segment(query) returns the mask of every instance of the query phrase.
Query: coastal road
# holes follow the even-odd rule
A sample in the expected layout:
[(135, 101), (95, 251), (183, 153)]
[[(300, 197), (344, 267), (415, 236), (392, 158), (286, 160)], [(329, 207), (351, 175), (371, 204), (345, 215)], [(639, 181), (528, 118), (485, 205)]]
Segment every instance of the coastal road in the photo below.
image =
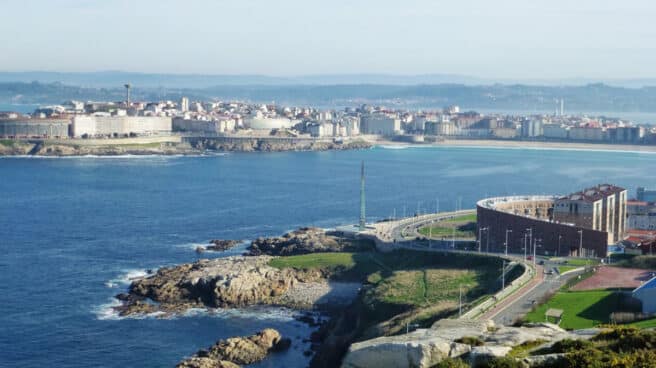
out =
[[(558, 289), (570, 278), (578, 276), (579, 272), (571, 273), (561, 276), (556, 273), (548, 274), (556, 268), (556, 264), (543, 257), (538, 257), (535, 264), (536, 272), (535, 276), (519, 289), (499, 302), (496, 306), (482, 314), (478, 319), (491, 319), (498, 324), (509, 325), (530, 311), (536, 302), (541, 300), (546, 295)], [(380, 240), (393, 243), (399, 248), (434, 251), (450, 251), (463, 252), (454, 250), (450, 245), (443, 242), (435, 242), (434, 246), (429, 248), (425, 241), (417, 241), (418, 229), (432, 222), (437, 222), (460, 216), (476, 213), (473, 209), (463, 211), (433, 214), (376, 224), (376, 235)], [(522, 254), (508, 254), (508, 258), (521, 262), (526, 262)], [(493, 254), (501, 256), (503, 254), (495, 253)]]
[(571, 272), (564, 275), (560, 275), (554, 272), (550, 275), (545, 273), (545, 271), (553, 270), (558, 265), (545, 259), (540, 259), (545, 262), (544, 266), (538, 266), (538, 273), (534, 279), (530, 282), (521, 290), (513, 294), (499, 303), (496, 307), (482, 315), (480, 319), (492, 319), (496, 324), (511, 325), (517, 320), (525, 315), (547, 295), (556, 291), (568, 281), (584, 272), (584, 271)]

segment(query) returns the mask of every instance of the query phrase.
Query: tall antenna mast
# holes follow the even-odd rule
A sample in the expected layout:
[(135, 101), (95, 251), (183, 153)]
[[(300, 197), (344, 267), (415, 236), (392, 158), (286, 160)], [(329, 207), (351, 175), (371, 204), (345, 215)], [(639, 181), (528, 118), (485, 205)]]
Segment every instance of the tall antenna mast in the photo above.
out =
[(124, 86), (126, 89), (126, 107), (128, 107), (129, 109), (130, 103), (130, 94), (131, 84), (127, 83), (129, 84), (125, 84)]
[(366, 221), (365, 204), (365, 180), (364, 161), (362, 161), (361, 166), (361, 174), (360, 197), (360, 212), (359, 227), (360, 231), (365, 230)]

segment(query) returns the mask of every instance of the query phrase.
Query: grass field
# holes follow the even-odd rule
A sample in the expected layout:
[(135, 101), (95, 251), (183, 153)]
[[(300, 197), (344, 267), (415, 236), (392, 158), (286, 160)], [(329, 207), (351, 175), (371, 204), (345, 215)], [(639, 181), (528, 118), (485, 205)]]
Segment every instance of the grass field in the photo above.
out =
[(545, 311), (550, 308), (562, 309), (564, 312), (560, 326), (566, 329), (580, 329), (593, 327), (599, 324), (605, 323), (609, 323), (610, 313), (616, 310), (619, 302), (619, 295), (611, 291), (583, 291), (575, 292), (563, 291), (558, 293), (547, 302), (528, 314), (525, 319), (530, 322), (545, 322)]
[(566, 261), (566, 265), (572, 266), (576, 266), (580, 267), (588, 265), (595, 265), (599, 263), (599, 261), (598, 260), (590, 259), (569, 259)]
[(649, 328), (656, 328), (656, 318), (651, 318), (653, 319), (649, 319), (628, 324), (630, 326), (637, 327), (642, 329)]
[(566, 272), (580, 267), (578, 266), (573, 266), (566, 265), (562, 266), (558, 266), (557, 268), (559, 273), (562, 274)]
[(314, 253), (299, 256), (283, 257), (275, 258), (271, 260), (270, 265), (277, 268), (296, 268), (300, 269), (321, 268), (333, 268), (340, 266), (349, 268), (355, 265), (354, 257), (354, 253)]
[(460, 216), (435, 223), (433, 226), (427, 226), (420, 228), (418, 232), (422, 235), (436, 238), (445, 237), (450, 238), (453, 236), (457, 238), (472, 238), (476, 236), (473, 231), (459, 229), (460, 225), (464, 225), (470, 223), (475, 223), (477, 218), (475, 214), (470, 214), (468, 215)]
[(461, 216), (460, 216), (450, 219), (441, 222), (452, 223), (458, 223), (475, 222), (477, 221), (477, 217), (476, 213), (475, 213), (467, 215)]
[[(427, 324), (431, 323), (431, 316), (440, 315), (456, 307), (461, 287), (466, 302), (470, 302), (498, 288), (501, 265), (484, 256), (444, 253), (408, 251), (396, 251), (389, 253), (368, 252), (354, 253), (320, 253), (274, 258), (269, 265), (279, 268), (295, 268), (304, 269), (321, 268), (335, 271), (335, 280), (358, 280), (370, 285), (364, 297), (364, 304), (368, 306), (370, 317), (374, 320), (382, 321), (404, 312), (415, 310)], [(421, 313), (428, 309), (430, 313)]]

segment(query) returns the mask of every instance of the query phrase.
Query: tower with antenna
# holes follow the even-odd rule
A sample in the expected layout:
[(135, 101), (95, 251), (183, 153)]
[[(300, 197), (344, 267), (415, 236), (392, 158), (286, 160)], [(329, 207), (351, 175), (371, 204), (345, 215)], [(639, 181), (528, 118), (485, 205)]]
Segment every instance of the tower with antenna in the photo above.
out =
[(129, 109), (130, 103), (130, 97), (131, 85), (132, 84), (128, 83), (123, 86), (126, 88), (126, 107), (128, 107)]
[(359, 230), (364, 232), (366, 224), (365, 201), (365, 180), (364, 161), (362, 161), (361, 166), (361, 171), (360, 194), (360, 207)]

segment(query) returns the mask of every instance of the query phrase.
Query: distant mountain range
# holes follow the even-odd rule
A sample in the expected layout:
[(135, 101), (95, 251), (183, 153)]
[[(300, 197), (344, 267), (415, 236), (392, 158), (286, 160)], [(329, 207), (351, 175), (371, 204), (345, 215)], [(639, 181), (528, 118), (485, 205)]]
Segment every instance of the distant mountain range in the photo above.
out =
[(90, 72), (59, 72), (28, 71), (24, 72), (0, 72), (0, 82), (27, 82), (38, 81), (44, 83), (56, 82), (85, 87), (119, 87), (128, 82), (140, 88), (206, 88), (226, 85), (237, 86), (326, 85), (352, 85), (365, 84), (388, 85), (407, 85), (463, 84), (468, 86), (502, 84), (516, 84), (542, 86), (578, 86), (596, 83), (602, 83), (618, 87), (637, 88), (648, 86), (656, 86), (656, 78), (616, 79), (569, 78), (563, 79), (494, 79), (452, 74), (397, 75), (391, 74), (329, 74), (281, 77), (261, 75), (213, 75), (191, 74), (165, 74), (112, 71)]
[[(585, 85), (559, 86), (515, 84), (470, 85), (462, 83), (410, 84), (385, 84), (366, 83), (356, 84), (321, 84), (319, 78), (311, 84), (309, 78), (295, 84), (288, 80), (276, 84), (274, 79), (268, 79), (268, 83), (253, 84), (262, 77), (236, 77), (240, 83), (215, 83), (219, 79), (203, 80), (199, 75), (189, 82), (182, 76), (175, 76), (188, 84), (196, 84), (204, 87), (181, 87), (151, 86), (144, 82), (156, 83), (155, 75), (146, 75), (144, 80), (129, 79), (133, 86), (132, 95), (135, 100), (153, 101), (160, 100), (179, 100), (183, 95), (193, 100), (238, 100), (259, 103), (275, 103), (286, 105), (329, 107), (339, 108), (364, 104), (376, 104), (396, 108), (421, 109), (433, 109), (455, 104), (467, 109), (477, 109), (536, 112), (554, 112), (559, 105), (558, 100), (565, 99), (565, 111), (606, 112), (656, 112), (656, 87), (627, 88), (598, 83)], [(95, 82), (101, 86), (91, 86), (81, 82), (77, 85), (54, 82), (0, 82), (0, 104), (55, 104), (70, 100), (93, 101), (120, 101), (125, 99), (124, 81), (111, 83), (117, 75), (112, 74), (103, 79), (101, 74), (95, 74), (100, 77)], [(339, 78), (334, 76), (329, 79), (335, 81)], [(84, 74), (75, 75), (81, 78)]]

